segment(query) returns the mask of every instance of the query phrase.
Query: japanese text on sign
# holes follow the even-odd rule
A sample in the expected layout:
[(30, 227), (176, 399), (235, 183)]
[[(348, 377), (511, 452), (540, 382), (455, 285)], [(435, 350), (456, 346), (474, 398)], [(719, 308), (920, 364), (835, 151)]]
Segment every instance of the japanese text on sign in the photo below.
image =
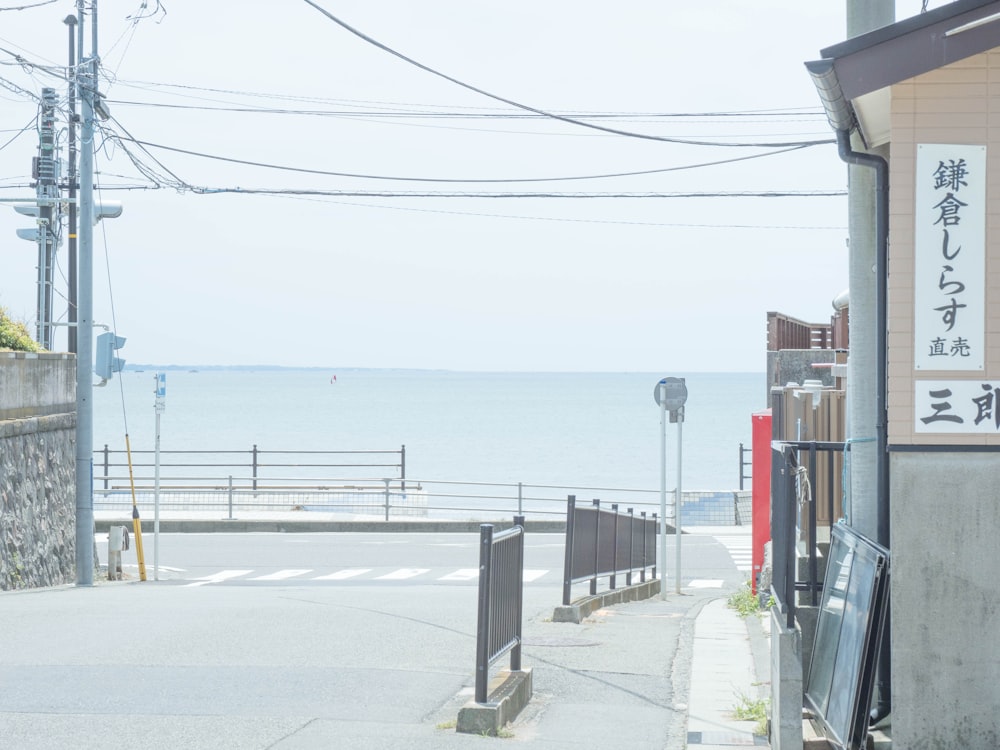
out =
[(935, 144), (918, 144), (916, 170), (914, 269), (914, 365), (916, 369), (964, 371), (983, 370), (985, 343), (985, 207), (986, 147), (982, 146)]
[(915, 431), (919, 433), (969, 433), (1000, 434), (1000, 382), (976, 380), (954, 381), (916, 381), (915, 386)]

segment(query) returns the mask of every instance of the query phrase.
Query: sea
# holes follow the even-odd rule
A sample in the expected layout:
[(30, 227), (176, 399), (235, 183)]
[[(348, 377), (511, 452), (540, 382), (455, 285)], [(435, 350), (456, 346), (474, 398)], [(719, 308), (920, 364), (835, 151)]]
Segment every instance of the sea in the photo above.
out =
[(343, 369), (149, 368), (123, 371), (94, 393), (94, 449), (124, 450), (126, 433), (133, 452), (154, 450), (156, 430), (156, 372), (166, 373), (166, 388), (159, 420), (160, 451), (248, 451), (255, 445), (262, 451), (345, 451), (405, 449), (407, 480), (509, 483), (584, 488), (660, 489), (662, 465), (667, 467), (668, 486), (692, 490), (735, 490), (740, 484), (740, 443), (750, 449), (752, 414), (767, 407), (765, 373), (678, 373), (669, 376), (684, 378), (688, 393), (683, 423), (662, 425), (654, 391), (662, 373), (497, 373), (412, 370)]

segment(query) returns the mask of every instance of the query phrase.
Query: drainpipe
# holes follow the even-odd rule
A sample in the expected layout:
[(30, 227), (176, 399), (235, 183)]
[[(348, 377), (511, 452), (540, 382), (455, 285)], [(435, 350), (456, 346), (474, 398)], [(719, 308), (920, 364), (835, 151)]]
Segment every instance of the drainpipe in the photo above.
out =
[[(877, 155), (854, 151), (850, 144), (850, 130), (836, 130), (839, 157), (846, 163), (874, 168), (876, 176), (876, 363), (876, 442), (877, 516), (876, 541), (885, 548), (890, 549), (890, 530), (889, 469), (887, 445), (887, 322), (888, 318), (887, 297), (888, 226), (889, 202), (887, 160)], [(871, 723), (875, 724), (889, 714), (891, 707), (891, 662), (886, 638), (880, 651), (878, 666), (878, 698), (870, 716)]]

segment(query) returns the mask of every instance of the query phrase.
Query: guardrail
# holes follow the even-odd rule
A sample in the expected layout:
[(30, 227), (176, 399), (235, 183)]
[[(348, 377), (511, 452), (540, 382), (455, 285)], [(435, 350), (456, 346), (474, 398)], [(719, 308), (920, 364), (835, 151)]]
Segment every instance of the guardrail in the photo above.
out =
[(524, 539), (524, 518), (516, 515), (513, 527), (496, 533), (492, 524), (483, 524), (480, 529), (480, 573), (479, 577), (475, 699), (477, 703), (488, 703), (489, 667), (506, 653), (510, 652), (510, 671), (521, 671)]
[(651, 577), (656, 579), (656, 549), (657, 517), (655, 513), (648, 519), (644, 511), (637, 519), (632, 508), (620, 513), (617, 504), (612, 504), (610, 510), (600, 508), (600, 500), (594, 499), (592, 506), (577, 507), (575, 495), (567, 497), (567, 517), (563, 593), (563, 606), (571, 603), (572, 585), (589, 580), (591, 596), (596, 595), (598, 578), (608, 577), (610, 590), (616, 588), (618, 574), (626, 574), (626, 586), (631, 586), (633, 573), (639, 572), (640, 582), (645, 582), (647, 568), (651, 568)]

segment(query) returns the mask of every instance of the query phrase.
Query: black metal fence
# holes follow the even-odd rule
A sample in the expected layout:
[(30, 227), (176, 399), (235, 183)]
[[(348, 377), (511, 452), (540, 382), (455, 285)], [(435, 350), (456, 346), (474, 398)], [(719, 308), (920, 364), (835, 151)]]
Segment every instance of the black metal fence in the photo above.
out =
[[(827, 470), (822, 478), (817, 470), (817, 454), (824, 452), (839, 452), (849, 449), (850, 443), (818, 441), (775, 441), (772, 445), (772, 466), (771, 470), (772, 492), (771, 524), (772, 544), (772, 594), (790, 629), (794, 626), (797, 592), (807, 592), (812, 606), (817, 605), (822, 587), (817, 551), (819, 533), (814, 489), (819, 487), (821, 480), (826, 486), (825, 496), (829, 505), (824, 515), (828, 529), (836, 523), (832, 472)], [(798, 565), (800, 547), (806, 564), (805, 575), (799, 576)], [(823, 534), (829, 541), (831, 531)]]
[(523, 602), (524, 517), (515, 515), (513, 527), (496, 533), (492, 524), (483, 524), (480, 528), (480, 571), (479, 580), (475, 699), (476, 703), (487, 703), (490, 666), (506, 653), (510, 651), (510, 671), (521, 671), (522, 610)]
[(648, 519), (644, 511), (637, 519), (632, 508), (620, 513), (617, 504), (612, 504), (610, 509), (601, 509), (599, 500), (593, 500), (592, 506), (577, 507), (575, 495), (567, 498), (567, 519), (563, 591), (563, 605), (570, 605), (573, 584), (589, 580), (591, 596), (596, 594), (598, 578), (608, 576), (610, 589), (616, 588), (618, 574), (626, 575), (626, 586), (632, 585), (633, 574), (638, 571), (641, 583), (646, 581), (646, 569), (651, 567), (651, 577), (656, 578), (656, 549), (657, 517), (655, 513)]

